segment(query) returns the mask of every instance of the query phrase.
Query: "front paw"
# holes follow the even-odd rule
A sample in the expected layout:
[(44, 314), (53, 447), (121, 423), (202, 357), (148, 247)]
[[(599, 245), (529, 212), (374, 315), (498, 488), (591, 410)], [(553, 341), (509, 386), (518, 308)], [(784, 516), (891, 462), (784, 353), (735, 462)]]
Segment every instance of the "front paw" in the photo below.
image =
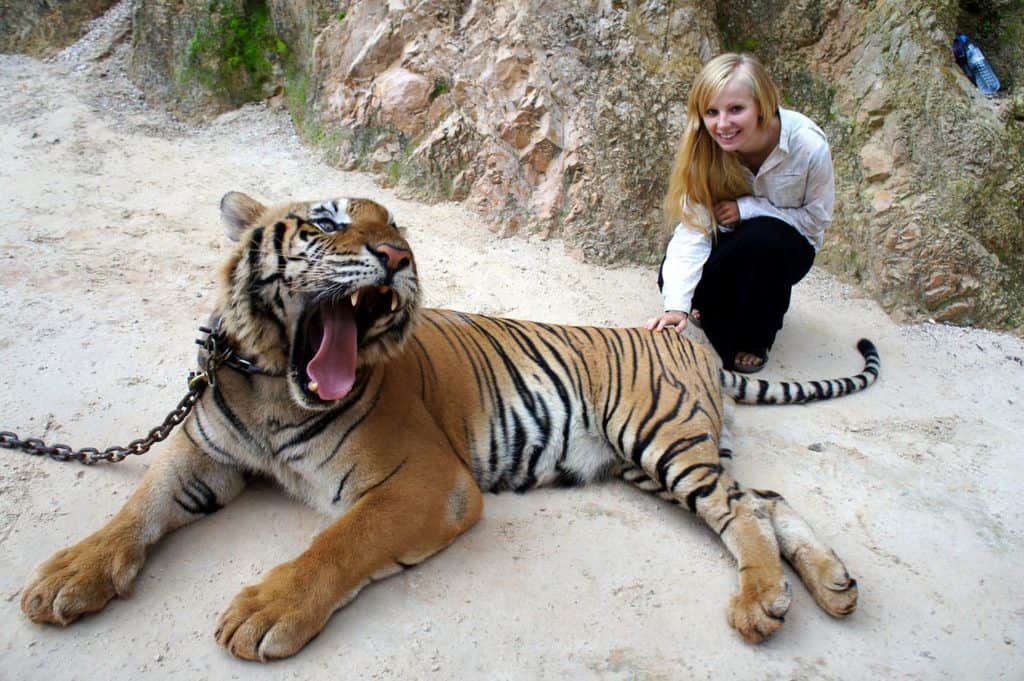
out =
[(259, 584), (243, 588), (220, 617), (215, 635), (217, 641), (233, 655), (250, 660), (265, 661), (294, 655), (322, 630), (333, 611), (333, 604), (321, 602), (317, 596), (324, 593), (312, 584), (317, 579), (308, 573), (304, 574), (294, 563), (286, 563), (272, 570)]
[(21, 609), (33, 622), (57, 624), (65, 627), (82, 615), (102, 609), (115, 595), (125, 597), (130, 594), (133, 581), (144, 563), (144, 550), (124, 536), (101, 530), (78, 544), (60, 551), (38, 567), (22, 593)]
[(740, 589), (732, 598), (729, 610), (729, 622), (748, 643), (759, 643), (779, 629), (784, 622), (784, 617), (790, 606), (792, 595), (788, 581), (770, 571), (766, 574), (758, 574), (757, 569), (752, 569), (742, 575)]

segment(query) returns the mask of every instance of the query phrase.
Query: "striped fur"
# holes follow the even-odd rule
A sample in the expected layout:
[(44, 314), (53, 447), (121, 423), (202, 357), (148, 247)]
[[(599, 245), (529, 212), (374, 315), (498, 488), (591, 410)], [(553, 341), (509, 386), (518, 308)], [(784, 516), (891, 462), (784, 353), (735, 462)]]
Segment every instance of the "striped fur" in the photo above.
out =
[(821, 607), (837, 617), (851, 612), (858, 592), (842, 563), (776, 492), (744, 488), (726, 471), (723, 430), (729, 396), (760, 403), (799, 402), (836, 396), (867, 387), (878, 375), (878, 355), (867, 340), (860, 343), (867, 365), (861, 375), (837, 381), (767, 385), (721, 371), (713, 353), (675, 333), (555, 325), (420, 308), (420, 290), (413, 253), (385, 207), (361, 198), (268, 207), (234, 192), (221, 203), (227, 234), (239, 243), (223, 269), (217, 315), (237, 352), (258, 364), (261, 374), (224, 369), (130, 500), (106, 527), (42, 565), (23, 592), (22, 609), (35, 621), (65, 624), (128, 592), (150, 546), (170, 530), (216, 511), (241, 491), (250, 472), (266, 475), (334, 520), (302, 555), (270, 571), (260, 583), (243, 589), (220, 617), (216, 637), (233, 655), (261, 660), (296, 654), (364, 585), (412, 566), (446, 546), (478, 519), (484, 492), (582, 484), (613, 475), (691, 510), (719, 535), (738, 562), (739, 587), (729, 606), (729, 621), (747, 641), (758, 642), (781, 626), (791, 596), (780, 558), (790, 561)]
[(814, 401), (831, 399), (858, 392), (872, 385), (878, 377), (880, 370), (880, 359), (876, 348), (870, 340), (861, 338), (856, 347), (865, 359), (865, 366), (860, 373), (849, 377), (801, 382), (770, 382), (762, 380), (752, 380), (739, 373), (722, 369), (720, 373), (723, 392), (740, 403), (761, 405), (770, 404), (801, 404)]

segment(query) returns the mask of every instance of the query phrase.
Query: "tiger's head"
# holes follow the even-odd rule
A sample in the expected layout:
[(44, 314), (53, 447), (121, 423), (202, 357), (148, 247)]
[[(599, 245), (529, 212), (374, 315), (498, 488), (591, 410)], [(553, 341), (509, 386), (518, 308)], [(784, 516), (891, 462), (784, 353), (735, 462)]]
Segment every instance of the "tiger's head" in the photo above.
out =
[(225, 332), (240, 354), (254, 360), (264, 371), (286, 375), (292, 397), (300, 406), (315, 410), (327, 409), (350, 392), (360, 369), (395, 356), (412, 330), (419, 309), (420, 291), (412, 251), (387, 209), (368, 199), (340, 199), (266, 206), (240, 192), (230, 192), (221, 199), (221, 213), (226, 232), (238, 245), (222, 271), (218, 310)]

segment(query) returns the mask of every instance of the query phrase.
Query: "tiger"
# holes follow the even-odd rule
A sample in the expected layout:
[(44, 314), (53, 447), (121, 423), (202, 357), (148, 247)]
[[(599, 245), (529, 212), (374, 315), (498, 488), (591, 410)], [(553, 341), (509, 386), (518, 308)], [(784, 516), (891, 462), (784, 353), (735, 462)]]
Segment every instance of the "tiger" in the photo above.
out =
[(219, 205), (226, 234), (235, 243), (221, 271), (214, 313), (221, 335), (252, 367), (222, 366), (185, 421), (166, 443), (125, 505), (101, 529), (39, 565), (23, 590), (20, 607), (33, 622), (65, 625), (129, 593), (150, 549), (167, 533), (213, 513), (235, 499), (253, 476), (270, 478), (330, 520), (304, 552), (240, 591), (216, 620), (215, 640), (233, 656), (262, 662), (297, 654), (365, 585), (415, 566), (450, 544), (481, 517), (484, 492), (580, 485), (615, 476), (690, 510), (719, 536), (738, 564), (738, 586), (728, 605), (728, 621), (744, 640), (756, 644), (780, 629), (792, 598), (782, 561), (788, 560), (822, 610), (840, 619), (855, 610), (859, 587), (842, 562), (778, 493), (742, 486), (722, 465), (732, 455), (727, 437), (732, 403), (784, 404), (826, 399), (863, 390), (877, 379), (881, 365), (876, 348), (866, 339), (858, 344), (865, 361), (863, 372), (849, 378), (808, 383), (753, 381), (723, 369), (714, 351), (675, 332), (556, 325), (424, 307), (413, 250), (391, 212), (375, 200), (354, 198), (266, 205), (240, 192), (228, 192)]

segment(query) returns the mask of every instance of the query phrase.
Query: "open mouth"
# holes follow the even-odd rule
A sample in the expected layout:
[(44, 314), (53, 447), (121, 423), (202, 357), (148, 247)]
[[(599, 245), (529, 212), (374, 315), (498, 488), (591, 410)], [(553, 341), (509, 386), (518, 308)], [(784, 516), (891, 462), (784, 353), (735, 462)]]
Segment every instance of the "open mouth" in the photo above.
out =
[(367, 332), (377, 321), (399, 308), (398, 294), (388, 286), (364, 288), (345, 298), (315, 302), (303, 315), (293, 349), (293, 371), (307, 397), (326, 402), (341, 399), (348, 394), (355, 382), (359, 351), (364, 344)]

